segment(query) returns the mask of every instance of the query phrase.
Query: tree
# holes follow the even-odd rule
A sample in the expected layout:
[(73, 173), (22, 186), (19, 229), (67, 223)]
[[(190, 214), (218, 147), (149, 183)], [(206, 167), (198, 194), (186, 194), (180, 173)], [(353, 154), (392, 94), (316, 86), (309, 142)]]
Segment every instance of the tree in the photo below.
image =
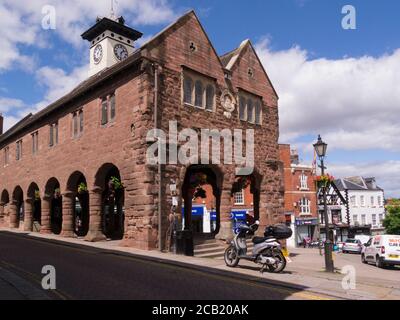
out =
[(400, 200), (391, 200), (390, 204), (387, 207), (387, 213), (386, 217), (383, 222), (383, 224), (388, 234), (399, 235), (400, 235)]

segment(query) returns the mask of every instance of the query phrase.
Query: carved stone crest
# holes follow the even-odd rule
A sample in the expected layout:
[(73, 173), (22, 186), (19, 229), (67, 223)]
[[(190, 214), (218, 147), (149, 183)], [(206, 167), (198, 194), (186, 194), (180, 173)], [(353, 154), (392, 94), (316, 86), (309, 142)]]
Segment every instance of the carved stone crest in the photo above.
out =
[(222, 93), (221, 100), (222, 107), (224, 108), (224, 114), (229, 120), (232, 116), (232, 112), (236, 109), (236, 100), (232, 93), (230, 91), (226, 90)]

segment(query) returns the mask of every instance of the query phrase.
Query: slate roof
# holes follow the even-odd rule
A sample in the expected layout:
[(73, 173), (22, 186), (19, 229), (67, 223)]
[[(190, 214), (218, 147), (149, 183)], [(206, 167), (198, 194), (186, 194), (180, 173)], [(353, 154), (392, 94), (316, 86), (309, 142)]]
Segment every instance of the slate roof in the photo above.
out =
[(361, 190), (384, 191), (380, 187), (376, 185), (375, 180), (375, 178), (364, 178), (360, 176), (354, 176), (356, 177), (351, 177), (334, 180), (336, 185), (340, 191), (351, 190), (358, 190), (363, 191)]

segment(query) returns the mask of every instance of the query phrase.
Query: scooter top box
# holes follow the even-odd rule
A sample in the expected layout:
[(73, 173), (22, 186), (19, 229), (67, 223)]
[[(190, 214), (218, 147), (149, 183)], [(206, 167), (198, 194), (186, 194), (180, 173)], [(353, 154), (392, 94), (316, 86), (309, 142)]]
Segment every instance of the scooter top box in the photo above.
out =
[(272, 237), (278, 240), (282, 240), (287, 239), (291, 237), (293, 233), (290, 227), (285, 226), (287, 225), (281, 224), (276, 224), (278, 225), (270, 226), (266, 227), (264, 234), (265, 237)]

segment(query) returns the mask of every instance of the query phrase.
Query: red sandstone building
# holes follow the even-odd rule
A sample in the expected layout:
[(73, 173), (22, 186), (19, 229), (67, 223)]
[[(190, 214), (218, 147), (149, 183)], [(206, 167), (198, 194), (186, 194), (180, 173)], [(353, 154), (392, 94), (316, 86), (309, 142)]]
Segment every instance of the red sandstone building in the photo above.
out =
[(314, 239), (318, 233), (318, 212), (317, 207), (315, 179), (313, 167), (309, 165), (300, 164), (298, 153), (294, 150), (291, 150), (290, 145), (280, 145), (280, 157), (284, 167), (285, 197), (285, 211), (286, 219), (290, 224), (293, 231), (293, 237), (287, 240), (288, 247), (293, 247), (298, 245), (303, 242), (304, 238)]
[[(283, 221), (283, 177), (279, 159), (278, 136), (278, 97), (250, 41), (245, 41), (235, 50), (222, 56), (218, 55), (193, 10), (183, 16), (140, 48), (135, 48), (135, 41), (143, 34), (126, 26), (123, 19), (99, 18), (95, 25), (81, 36), (90, 43), (90, 71), (88, 79), (64, 96), (36, 114), (30, 114), (0, 136), (0, 225), (45, 233), (54, 233), (64, 237), (84, 236), (87, 241), (99, 241), (107, 238), (122, 239), (121, 245), (145, 249), (163, 248), (171, 214), (184, 222), (181, 228), (189, 229), (193, 228), (191, 210), (194, 192), (202, 185), (210, 184), (215, 201), (215, 226), (209, 236), (219, 239), (226, 239), (232, 235), (231, 213), (234, 206), (234, 192), (240, 178), (236, 176), (234, 164), (187, 165), (177, 164), (157, 165), (149, 164), (145, 156), (149, 146), (147, 135), (150, 129), (159, 128), (168, 133), (169, 121), (177, 121), (179, 131), (184, 128), (203, 129), (255, 129), (255, 171), (247, 179), (253, 199), (248, 205), (262, 225)], [(205, 181), (197, 180), (198, 174), (207, 176)]]

